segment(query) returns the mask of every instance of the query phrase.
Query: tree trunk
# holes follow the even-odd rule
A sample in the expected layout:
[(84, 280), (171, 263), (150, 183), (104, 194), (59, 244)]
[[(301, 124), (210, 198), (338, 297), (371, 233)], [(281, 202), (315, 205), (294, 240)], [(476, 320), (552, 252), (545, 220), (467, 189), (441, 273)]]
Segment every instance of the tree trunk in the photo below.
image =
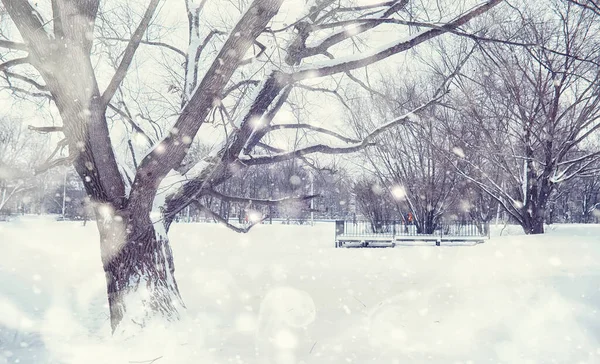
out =
[(525, 212), (524, 215), (525, 217), (522, 224), (523, 229), (526, 234), (544, 234), (544, 209), (539, 207), (538, 208), (530, 210), (532, 212)]
[(97, 208), (98, 224), (101, 240), (101, 253), (106, 279), (112, 331), (126, 332), (138, 330), (153, 322), (166, 322), (178, 320), (180, 316), (180, 311), (185, 308), (174, 276), (174, 266), (171, 248), (162, 222), (152, 224), (149, 217), (126, 219), (127, 214), (119, 212), (113, 214), (104, 204)]
[[(549, 176), (552, 170), (547, 170), (545, 173), (547, 177), (541, 178), (541, 182), (537, 183), (537, 177), (531, 175), (530, 178), (527, 202), (523, 208), (522, 218), (522, 226), (526, 234), (544, 234), (544, 227), (546, 207), (548, 203), (548, 198), (552, 192), (553, 186), (549, 181)], [(531, 170), (530, 174), (532, 174), (533, 168), (530, 167)]]
[(435, 221), (434, 212), (435, 211), (429, 210), (425, 213), (425, 215), (422, 221), (424, 225), (423, 230), (425, 234), (430, 234), (428, 235), (434, 234), (437, 225)]

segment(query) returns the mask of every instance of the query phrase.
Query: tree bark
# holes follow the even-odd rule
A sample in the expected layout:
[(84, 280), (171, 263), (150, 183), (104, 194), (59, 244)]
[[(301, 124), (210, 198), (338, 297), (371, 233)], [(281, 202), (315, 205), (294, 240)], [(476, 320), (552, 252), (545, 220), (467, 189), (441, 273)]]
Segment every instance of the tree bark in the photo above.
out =
[(526, 212), (524, 215), (525, 217), (522, 224), (523, 229), (526, 234), (544, 234), (544, 218), (543, 213), (544, 213), (543, 209), (535, 209), (537, 210), (530, 212), (532, 213)]
[(127, 332), (133, 328), (134, 331), (144, 327), (153, 322), (167, 322), (179, 320), (181, 310), (185, 308), (174, 275), (174, 266), (172, 252), (162, 221), (153, 225), (147, 213), (144, 218), (139, 218), (141, 214), (134, 218), (126, 218), (134, 215), (129, 212), (121, 211), (115, 213), (106, 205), (101, 205), (95, 210), (98, 217), (97, 223), (101, 239), (101, 251), (103, 267), (105, 272), (112, 331)]

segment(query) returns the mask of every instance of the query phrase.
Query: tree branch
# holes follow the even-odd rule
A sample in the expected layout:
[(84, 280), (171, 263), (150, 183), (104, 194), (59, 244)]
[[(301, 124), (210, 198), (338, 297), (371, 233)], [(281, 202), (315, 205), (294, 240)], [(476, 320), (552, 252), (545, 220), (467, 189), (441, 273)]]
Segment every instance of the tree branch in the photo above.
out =
[(148, 140), (149, 144), (153, 144), (154, 142), (138, 124), (125, 112), (121, 110), (115, 106), (111, 103), (109, 103), (108, 106), (109, 108), (122, 117), (129, 123), (136, 132), (141, 134)]
[(252, 203), (261, 205), (274, 206), (284, 204), (290, 202), (300, 202), (309, 200), (322, 196), (317, 194), (313, 195), (302, 196), (296, 197), (290, 197), (278, 199), (259, 199), (231, 196), (225, 195), (212, 189), (206, 192), (211, 195), (225, 201), (241, 203)]
[(359, 19), (353, 23), (352, 22), (348, 25), (355, 25), (352, 29), (346, 28), (322, 40), (317, 46), (303, 49), (303, 58), (318, 54), (322, 54), (328, 51), (329, 48), (347, 39), (372, 29), (385, 22), (389, 16), (407, 5), (409, 1), (407, 0), (400, 0), (394, 4), (387, 10), (383, 13), (381, 17), (376, 19)]
[(24, 57), (20, 58), (12, 59), (1, 64), (0, 65), (0, 71), (3, 71), (7, 69), (17, 65), (26, 64), (30, 63), (30, 58), (28, 57)]
[(49, 161), (41, 165), (36, 167), (34, 171), (35, 175), (38, 175), (58, 166), (66, 166), (71, 165), (76, 158), (77, 157), (70, 156), (66, 157), (59, 158), (55, 160)]
[(149, 5), (140, 23), (134, 32), (129, 43), (128, 44), (121, 61), (107, 88), (102, 95), (102, 104), (105, 108), (112, 98), (125, 77), (138, 47), (141, 42), (143, 35), (146, 31), (155, 12), (160, 0), (151, 0)]
[(41, 20), (37, 15), (38, 13), (28, 0), (1, 0), (8, 13), (16, 25), (23, 39), (39, 54), (43, 54), (48, 47), (50, 38), (44, 29), (44, 25)]
[(55, 126), (37, 127), (29, 124), (28, 129), (29, 130), (45, 134), (53, 132), (63, 132), (63, 127), (59, 126)]
[(349, 138), (342, 135), (331, 130), (303, 123), (296, 124), (285, 124), (273, 125), (268, 128), (267, 132), (278, 130), (287, 129), (307, 129), (334, 137), (343, 141), (347, 143), (360, 143), (360, 141), (355, 139)]
[(343, 154), (352, 153), (363, 149), (373, 144), (373, 140), (378, 136), (389, 129), (396, 126), (408, 123), (414, 115), (441, 99), (445, 94), (442, 94), (422, 105), (412, 111), (401, 116), (387, 123), (376, 128), (364, 137), (362, 141), (351, 146), (339, 147), (332, 147), (327, 145), (321, 144), (314, 145), (286, 153), (279, 154), (271, 156), (249, 156), (246, 158), (240, 158), (241, 163), (248, 166), (274, 163), (292, 159), (309, 154), (317, 153), (332, 154)]
[(255, 86), (259, 84), (261, 82), (257, 80), (253, 80), (249, 79), (250, 80), (245, 80), (238, 82), (224, 90), (222, 94), (221, 98), (223, 98), (227, 97), (230, 93), (239, 88), (245, 85), (251, 85)]
[(258, 146), (268, 151), (276, 153), (284, 153), (285, 151), (284, 149), (278, 148), (272, 146), (261, 142), (258, 142), (257, 145)]
[[(184, 57), (188, 57), (186, 53), (180, 49), (172, 45), (162, 42), (151, 41), (145, 40), (140, 40), (139, 44), (162, 47), (162, 48), (166, 48)], [(99, 38), (102, 39), (112, 41), (128, 42), (132, 42), (132, 39), (128, 39), (115, 37), (103, 37)]]
[(255, 44), (259, 47), (260, 51), (255, 55), (247, 59), (240, 61), (239, 65), (241, 66), (246, 65), (252, 63), (253, 60), (258, 58), (259, 57), (265, 52), (267, 48), (261, 43), (257, 41), (255, 41)]
[(344, 60), (334, 60), (322, 66), (309, 68), (304, 69), (289, 75), (293, 81), (298, 81), (311, 78), (326, 76), (348, 71), (366, 66), (412, 48), (419, 44), (445, 33), (450, 32), (465, 24), (474, 18), (488, 11), (492, 8), (504, 1), (502, 0), (488, 0), (487, 2), (471, 10), (452, 21), (438, 28), (429, 29), (421, 32), (411, 37), (407, 40), (396, 42), (381, 50), (377, 50), (369, 54), (360, 54)]
[(130, 203), (145, 203), (143, 198), (134, 198), (138, 195), (153, 195), (160, 182), (170, 170), (178, 167), (189, 149), (184, 141), (188, 138), (193, 140), (211, 110), (215, 101), (220, 96), (240, 62), (257, 37), (262, 33), (269, 22), (278, 12), (283, 0), (254, 0), (248, 7), (231, 32), (188, 102), (184, 106), (171, 132), (156, 148), (160, 148), (160, 153), (156, 153), (157, 149), (147, 155), (140, 164), (132, 187)]
[(12, 72), (5, 70), (4, 69), (4, 73), (6, 77), (14, 78), (21, 81), (29, 84), (41, 91), (48, 91), (47, 85), (43, 85), (32, 79), (28, 77)]
[(10, 86), (5, 88), (4, 87), (1, 89), (7, 89), (11, 92), (16, 93), (16, 92), (25, 94), (31, 96), (36, 97), (40, 97), (45, 98), (49, 100), (54, 100), (53, 96), (52, 95), (48, 93), (38, 92), (34, 92), (18, 87), (14, 86)]
[(5, 48), (16, 50), (28, 51), (28, 47), (25, 43), (15, 42), (7, 40), (1, 40), (0, 38), (0, 47)]
[(245, 227), (239, 227), (234, 225), (230, 223), (224, 218), (210, 209), (199, 203), (198, 205), (202, 211), (209, 213), (214, 219), (223, 224), (230, 229), (238, 233), (248, 233), (252, 227), (264, 221), (268, 217), (264, 216), (261, 220), (252, 222), (251, 224)]
[(350, 108), (346, 102), (342, 97), (337, 91), (337, 88), (336, 90), (332, 90), (325, 88), (320, 87), (316, 87), (300, 84), (295, 84), (294, 87), (296, 88), (300, 88), (312, 91), (327, 93), (333, 94), (338, 100), (346, 109), (350, 110)]
[(599, 16), (600, 16), (600, 4), (593, 0), (566, 0), (569, 2), (583, 8), (588, 10)]

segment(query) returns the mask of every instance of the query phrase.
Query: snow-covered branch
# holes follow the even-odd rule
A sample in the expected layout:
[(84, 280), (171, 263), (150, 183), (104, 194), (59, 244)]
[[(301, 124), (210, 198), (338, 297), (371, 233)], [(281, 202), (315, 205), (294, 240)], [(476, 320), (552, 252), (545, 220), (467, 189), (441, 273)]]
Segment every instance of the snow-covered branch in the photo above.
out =
[(241, 203), (251, 203), (260, 205), (275, 206), (280, 205), (291, 202), (298, 202), (307, 201), (316, 198), (320, 197), (320, 195), (310, 195), (295, 197), (289, 197), (277, 199), (267, 199), (253, 198), (233, 196), (225, 195), (217, 191), (211, 189), (207, 191), (207, 194), (211, 195), (217, 198), (225, 201)]
[(272, 17), (276, 15), (283, 0), (254, 0), (249, 6), (233, 28), (219, 52), (199, 83), (190, 99), (183, 108), (170, 134), (161, 142), (141, 162), (137, 172), (131, 194), (145, 194), (149, 186), (156, 186), (161, 179), (172, 169), (179, 167), (188, 150), (189, 141), (193, 139), (221, 94), (246, 53), (256, 39), (263, 31)]
[(201, 204), (198, 204), (202, 211), (206, 212), (210, 215), (217, 221), (223, 224), (228, 228), (236, 232), (241, 233), (246, 233), (250, 231), (252, 227), (266, 220), (267, 216), (263, 217), (263, 218), (256, 221), (253, 221), (247, 226), (242, 227), (231, 224), (228, 220), (223, 217), (209, 208)]
[(372, 29), (384, 23), (384, 20), (407, 5), (409, 0), (402, 0), (390, 4), (388, 9), (382, 14), (380, 18), (372, 19), (357, 19), (353, 21), (349, 21), (344, 28), (322, 40), (315, 45), (310, 47), (306, 46), (305, 42), (310, 32), (323, 28), (323, 25), (315, 25), (304, 23), (297, 24), (296, 28), (299, 32), (298, 36), (288, 49), (288, 54), (286, 60), (289, 65), (298, 64), (302, 59), (321, 54), (326, 54), (330, 48), (352, 37)]
[(341, 140), (347, 143), (360, 143), (360, 141), (355, 139), (344, 136), (334, 131), (324, 128), (315, 126), (310, 124), (302, 123), (296, 124), (284, 124), (272, 125), (267, 128), (267, 132), (270, 132), (278, 130), (289, 129), (304, 129), (309, 130), (328, 135)]
[(322, 77), (348, 71), (366, 66), (412, 48), (419, 44), (451, 31), (465, 24), (474, 18), (486, 12), (502, 2), (504, 0), (490, 0), (479, 6), (476, 7), (452, 21), (438, 28), (434, 28), (422, 31), (405, 39), (393, 42), (383, 47), (368, 52), (362, 53), (347, 57), (324, 62), (320, 65), (307, 67), (289, 75), (295, 81), (318, 77)]

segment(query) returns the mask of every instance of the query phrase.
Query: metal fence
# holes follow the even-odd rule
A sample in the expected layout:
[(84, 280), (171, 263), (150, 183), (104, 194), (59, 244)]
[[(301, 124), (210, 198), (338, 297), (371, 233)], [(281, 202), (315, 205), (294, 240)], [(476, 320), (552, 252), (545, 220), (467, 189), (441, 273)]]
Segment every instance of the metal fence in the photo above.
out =
[(413, 224), (407, 224), (403, 221), (376, 221), (376, 222), (361, 220), (355, 221), (336, 221), (336, 236), (342, 236), (350, 237), (357, 236), (364, 237), (425, 236), (449, 236), (472, 237), (486, 236), (489, 229), (486, 229), (484, 225), (471, 221), (467, 222), (461, 221), (441, 222), (436, 225), (432, 232), (419, 231), (417, 225)]

